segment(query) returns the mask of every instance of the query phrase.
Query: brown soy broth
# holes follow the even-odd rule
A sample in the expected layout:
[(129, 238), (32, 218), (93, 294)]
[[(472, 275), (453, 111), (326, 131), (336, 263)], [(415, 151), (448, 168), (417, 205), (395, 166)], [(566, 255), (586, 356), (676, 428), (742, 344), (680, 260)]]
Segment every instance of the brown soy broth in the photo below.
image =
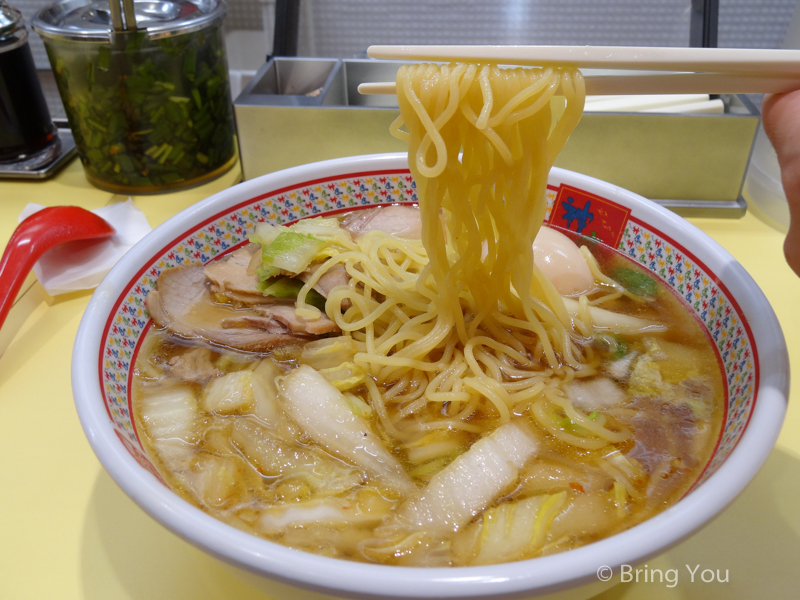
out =
[(9, 161), (24, 155), (29, 155), (43, 149), (52, 142), (56, 134), (37, 76), (29, 45), (26, 43), (16, 48), (0, 53), (0, 161)]
[[(259, 530), (258, 518), (266, 508), (313, 501), (316, 493), (295, 477), (267, 476), (260, 472), (236, 446), (224, 441), (237, 418), (259, 423), (251, 414), (217, 415), (201, 412), (200, 429), (192, 449), (195, 455), (184, 473), (168, 473), (142, 420), (142, 404), (137, 399), (151, 393), (152, 380), (142, 376), (147, 363), (163, 366), (193, 348), (174, 341), (161, 332), (152, 329), (147, 335), (156, 337), (148, 352), (138, 357), (132, 390), (135, 421), (149, 453), (168, 482), (182, 497), (223, 521), (248, 532), (294, 548), (341, 559), (374, 562), (376, 557), (362, 550), (375, 534), (376, 528), (311, 524), (269, 534)], [(603, 308), (670, 324), (670, 331), (650, 337), (697, 358), (692, 375), (708, 385), (714, 400), (710, 414), (687, 428), (694, 441), (689, 445), (692, 467), (688, 468), (676, 452), (673, 467), (663, 473), (652, 473), (660, 479), (634, 479), (634, 490), (640, 497), (628, 497), (625, 518), (606, 518), (609, 511), (613, 512), (613, 489), (586, 490), (580, 482), (564, 487), (567, 508), (579, 517), (587, 502), (601, 512), (583, 514), (583, 518), (603, 524), (553, 539), (540, 551), (543, 555), (584, 545), (624, 530), (655, 515), (684, 495), (696, 480), (710, 456), (721, 427), (724, 394), (721, 374), (710, 340), (700, 324), (672, 291), (660, 284), (653, 302), (638, 303), (624, 297), (602, 304)], [(482, 432), (444, 430), (432, 438), (432, 443), (454, 441), (458, 449), (440, 461), (412, 461), (407, 446), (389, 435), (374, 412), (368, 423), (420, 488), (474, 443), (498, 427), (497, 412), (486, 400), (465, 421)], [(542, 446), (535, 462), (548, 461), (568, 469), (583, 469), (595, 479), (604, 477), (595, 465), (616, 450), (625, 455), (635, 452), (641, 441), (635, 437), (594, 450), (577, 448), (552, 435), (532, 415), (530, 401), (513, 407), (512, 416), (537, 434)], [(186, 474), (209, 457), (233, 461), (242, 471), (235, 495), (216, 506), (211, 506), (199, 496)], [(639, 413), (631, 418), (622, 411), (607, 417), (612, 428), (636, 428), (638, 423), (662, 423), (664, 418), (679, 425), (687, 412), (669, 411), (670, 399), (630, 397), (624, 408), (637, 405)], [(215, 349), (210, 359), (230, 371), (250, 369), (262, 359), (275, 360), (285, 373), (298, 365), (299, 348), (295, 347), (260, 355), (235, 354), (235, 360), (221, 349)], [(647, 270), (603, 246), (590, 248), (605, 274), (623, 266), (646, 275)], [(377, 496), (397, 508), (399, 500), (367, 481), (340, 496), (357, 505)], [(400, 565), (423, 565), (434, 552), (423, 544), (406, 551), (380, 558), (381, 563)], [(461, 557), (474, 554), (458, 551), (482, 525), (481, 515), (451, 539), (452, 555), (446, 565), (472, 564)], [(317, 452), (336, 464), (347, 465), (298, 432), (272, 431), (283, 439), (292, 439), (293, 448)], [(487, 510), (530, 496), (521, 476), (520, 483), (494, 500)], [(645, 355), (649, 350), (642, 336), (619, 336), (631, 352)], [(420, 410), (419, 416), (449, 416), (447, 406), (430, 403)], [(648, 485), (662, 486), (666, 491), (652, 503), (647, 500)], [(590, 346), (599, 363), (610, 360), (601, 345)], [(365, 386), (349, 390), (366, 402), (370, 402)], [(391, 415), (409, 405), (413, 400), (388, 406)], [(204, 393), (202, 384), (190, 383), (198, 400)], [(556, 523), (558, 531), (571, 531), (568, 524)], [(667, 439), (674, 449), (676, 443), (672, 436)], [(597, 376), (605, 376), (602, 363)]]
[[(658, 335), (668, 341), (688, 344), (703, 351), (708, 350), (712, 357), (714, 353), (710, 345), (710, 340), (700, 323), (687, 308), (683, 300), (672, 290), (658, 281), (658, 293), (652, 302), (638, 303), (625, 297), (602, 304), (603, 308), (653, 321), (669, 323), (669, 330)], [(604, 274), (611, 276), (614, 271), (619, 268), (629, 269), (657, 281), (653, 273), (643, 266), (629, 257), (595, 239), (580, 235), (570, 230), (559, 229), (557, 230), (564, 234), (579, 246), (587, 246)]]

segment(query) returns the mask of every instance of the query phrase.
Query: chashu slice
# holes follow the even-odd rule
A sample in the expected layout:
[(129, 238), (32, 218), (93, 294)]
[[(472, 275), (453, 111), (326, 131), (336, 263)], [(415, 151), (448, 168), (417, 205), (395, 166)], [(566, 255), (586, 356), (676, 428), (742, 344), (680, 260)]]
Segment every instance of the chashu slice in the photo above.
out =
[(304, 336), (310, 335), (317, 336), (340, 331), (338, 326), (324, 314), (318, 319), (307, 319), (297, 314), (294, 306), (282, 304), (256, 305), (244, 314), (224, 319), (221, 324), (225, 328), (253, 327), (266, 330), (283, 329), (297, 335)]
[[(265, 297), (259, 289), (260, 278), (251, 267), (257, 254), (261, 251), (261, 246), (257, 244), (249, 244), (231, 253), (221, 260), (210, 263), (205, 266), (204, 273), (211, 283), (211, 291), (243, 304), (287, 304), (290, 300)], [(327, 271), (313, 287), (325, 298), (334, 287), (347, 284), (350, 278), (343, 265), (337, 264)], [(312, 266), (296, 277), (305, 283), (321, 265), (321, 263)]]
[[(202, 340), (218, 346), (247, 351), (261, 352), (291, 342), (313, 339), (326, 329), (324, 324), (309, 321), (309, 326), (302, 328), (296, 325), (294, 329), (283, 320), (257, 312), (253, 309), (239, 310), (213, 302), (203, 266), (186, 266), (166, 270), (160, 275), (155, 289), (148, 294), (146, 301), (147, 308), (153, 320), (157, 325), (182, 338)], [(318, 321), (325, 319), (333, 325), (330, 331), (338, 330), (333, 322), (323, 315)], [(293, 307), (281, 306), (293, 312)]]
[(279, 322), (293, 333), (298, 334), (322, 335), (330, 333), (337, 333), (340, 331), (338, 326), (329, 318), (324, 313), (317, 319), (307, 319), (297, 314), (294, 306), (279, 304), (272, 305), (253, 306), (253, 310), (264, 317), (272, 319)]
[[(339, 286), (347, 286), (351, 278), (343, 264), (337, 263), (327, 270), (319, 279), (312, 288), (321, 294), (326, 300), (333, 289)], [(306, 283), (307, 283), (317, 270), (321, 267), (323, 263), (319, 263), (310, 266), (307, 270), (296, 277)], [(351, 302), (349, 298), (345, 298), (341, 303), (341, 310), (348, 310), (351, 306)]]
[(355, 237), (376, 230), (385, 232), (401, 238), (421, 240), (422, 225), (420, 212), (417, 207), (399, 204), (354, 211), (342, 220), (342, 227), (348, 231)]
[(211, 288), (213, 292), (228, 296), (232, 299), (247, 304), (253, 304), (269, 302), (258, 289), (259, 277), (254, 271), (250, 272), (249, 267), (256, 254), (261, 251), (261, 246), (257, 244), (249, 244), (231, 253), (221, 260), (212, 262), (205, 266), (204, 273), (211, 283)]

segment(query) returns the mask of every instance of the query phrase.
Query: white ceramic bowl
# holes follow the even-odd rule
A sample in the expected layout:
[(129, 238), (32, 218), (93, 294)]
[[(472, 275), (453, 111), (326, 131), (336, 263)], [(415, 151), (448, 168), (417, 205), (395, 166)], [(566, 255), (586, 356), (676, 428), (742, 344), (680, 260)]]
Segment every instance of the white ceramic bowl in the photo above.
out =
[(379, 566), (332, 559), (293, 550), (249, 535), (212, 518), (178, 497), (161, 482), (143, 451), (130, 416), (130, 378), (140, 336), (150, 327), (143, 300), (161, 270), (180, 264), (210, 260), (243, 241), (259, 219), (281, 224), (312, 214), (349, 210), (364, 205), (417, 200), (404, 153), (339, 159), (298, 167), (254, 179), (219, 193), (177, 215), (151, 233), (123, 257), (97, 289), (85, 313), (75, 342), (72, 370), (74, 396), (81, 423), (98, 458), (121, 488), (144, 510), (175, 533), (209, 553), (256, 576), (274, 596), (290, 598), (323, 594), (353, 598), (524, 598), (574, 590), (582, 598), (597, 592), (598, 567), (640, 564), (690, 535), (724, 509), (753, 477), (773, 447), (782, 422), (788, 396), (788, 357), (780, 326), (766, 298), (743, 268), (722, 248), (685, 220), (630, 192), (591, 178), (554, 168), (548, 184), (549, 220), (553, 226), (568, 226), (564, 216), (572, 216), (571, 229), (585, 225), (584, 233), (594, 233), (648, 268), (676, 292), (704, 326), (717, 349), (728, 386), (725, 422), (713, 456), (695, 487), (673, 507), (630, 530), (575, 550), (532, 560), (482, 567), (431, 569)]

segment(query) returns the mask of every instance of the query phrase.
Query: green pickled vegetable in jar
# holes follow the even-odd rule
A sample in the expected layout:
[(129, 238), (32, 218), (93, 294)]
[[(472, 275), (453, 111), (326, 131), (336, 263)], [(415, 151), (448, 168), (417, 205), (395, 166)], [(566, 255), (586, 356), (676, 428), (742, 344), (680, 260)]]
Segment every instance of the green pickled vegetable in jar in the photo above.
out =
[[(74, 136), (88, 180), (98, 187), (116, 192), (136, 194), (151, 193), (197, 185), (222, 174), (235, 163), (235, 130), (220, 17), (165, 32), (163, 20), (145, 29), (147, 15), (141, 18), (137, 14), (138, 30), (112, 34), (102, 41), (53, 38), (41, 31)], [(185, 14), (187, 5), (200, 14), (200, 10), (192, 1), (180, 0), (161, 4), (179, 7)]]

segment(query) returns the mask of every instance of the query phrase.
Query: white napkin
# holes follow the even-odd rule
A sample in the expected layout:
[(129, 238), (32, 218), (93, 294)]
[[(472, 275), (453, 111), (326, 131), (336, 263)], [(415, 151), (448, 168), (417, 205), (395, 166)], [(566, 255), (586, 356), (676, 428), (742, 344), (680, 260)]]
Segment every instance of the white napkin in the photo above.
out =
[[(124, 253), (152, 230), (143, 212), (134, 205), (130, 197), (127, 201), (107, 206), (91, 211), (105, 220), (116, 229), (116, 234), (106, 239), (68, 242), (60, 245), (46, 252), (33, 268), (36, 277), (50, 295), (57, 295), (96, 287)], [(36, 204), (28, 204), (23, 210), (19, 218), (19, 222), (46, 207)]]

